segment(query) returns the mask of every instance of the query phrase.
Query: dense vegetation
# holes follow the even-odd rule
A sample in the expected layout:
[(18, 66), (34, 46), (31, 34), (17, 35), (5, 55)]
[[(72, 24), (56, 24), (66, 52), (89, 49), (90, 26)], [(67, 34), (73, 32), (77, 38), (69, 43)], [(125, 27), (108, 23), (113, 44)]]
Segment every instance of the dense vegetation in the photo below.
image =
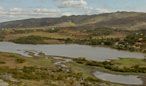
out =
[(137, 51), (141, 52), (145, 52), (146, 46), (146, 34), (145, 34), (142, 32), (134, 32), (130, 34), (123, 38), (103, 38), (105, 37), (99, 38), (94, 38), (94, 36), (92, 37), (91, 35), (90, 37), (86, 39), (83, 39), (79, 40), (81, 39), (75, 40), (69, 39), (65, 40), (67, 44), (68, 43), (72, 43), (70, 42), (75, 43), (81, 44), (94, 45), (99, 45), (106, 46), (114, 48), (121, 50)]
[(1, 30), (0, 31), (0, 41), (3, 41), (5, 33)]
[(110, 35), (114, 33), (114, 30), (110, 28), (108, 28), (102, 27), (104, 28), (99, 28), (91, 29), (87, 29), (86, 33), (87, 32), (92, 34), (89, 35), (94, 36), (105, 36)]
[[(145, 63), (146, 62), (143, 58), (142, 60), (140, 59), (123, 59), (117, 60), (105, 61), (101, 62), (93, 61), (86, 60), (85, 58), (76, 58), (72, 60), (74, 60), (74, 61), (80, 64), (86, 64), (84, 65), (99, 67), (107, 69), (111, 71), (122, 72), (126, 73), (125, 72), (140, 73), (146, 73), (146, 64), (142, 65), (141, 64), (141, 63)], [(128, 62), (126, 63), (123, 62), (127, 62), (125, 61), (129, 61), (129, 64)], [(138, 64), (134, 62), (140, 62)]]
[(114, 48), (125, 50), (136, 51), (140, 51), (144, 52), (145, 51), (146, 41), (146, 34), (145, 34), (142, 32), (136, 32), (134, 33), (133, 33), (129, 35), (128, 35), (122, 40), (118, 42), (116, 42), (116, 45), (115, 43)]
[(32, 35), (32, 36), (21, 37), (15, 40), (12, 41), (16, 43), (27, 44), (40, 44), (45, 43), (44, 40), (48, 38), (45, 37), (35, 36)]

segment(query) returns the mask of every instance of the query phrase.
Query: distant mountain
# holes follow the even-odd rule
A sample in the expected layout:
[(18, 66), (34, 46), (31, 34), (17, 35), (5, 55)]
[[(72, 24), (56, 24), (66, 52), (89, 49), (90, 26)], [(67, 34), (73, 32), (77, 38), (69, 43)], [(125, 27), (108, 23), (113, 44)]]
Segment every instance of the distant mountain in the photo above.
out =
[(65, 16), (58, 18), (36, 18), (21, 20), (12, 21), (0, 23), (0, 28), (11, 28), (26, 27), (34, 27), (47, 26), (51, 26), (58, 25), (65, 22), (71, 22), (77, 24), (84, 20), (88, 19), (89, 18), (93, 18), (96, 16), (94, 15), (90, 16), (84, 15), (80, 16), (68, 16), (70, 17)]
[(67, 27), (84, 28), (100, 28), (105, 27), (117, 29), (127, 29), (131, 30), (140, 29), (146, 29), (146, 13), (134, 12), (117, 12), (113, 13), (107, 13), (96, 15), (85, 15), (69, 16), (65, 16), (57, 18), (36, 18), (21, 20), (12, 21), (0, 23), (0, 28), (17, 28), (24, 27), (22, 28), (31, 27), (37, 27), (50, 26), (63, 27)]

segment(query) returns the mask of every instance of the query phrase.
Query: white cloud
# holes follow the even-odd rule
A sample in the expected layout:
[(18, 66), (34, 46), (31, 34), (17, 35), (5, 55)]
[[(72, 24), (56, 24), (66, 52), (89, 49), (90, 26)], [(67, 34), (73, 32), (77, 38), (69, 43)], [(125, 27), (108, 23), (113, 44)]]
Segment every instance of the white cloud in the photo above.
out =
[(33, 9), (33, 13), (44, 14), (50, 14), (59, 13), (61, 11), (58, 9), (53, 9), (41, 8), (35, 8), (37, 9)]
[[(56, 4), (54, 4), (54, 8), (53, 9), (43, 8), (39, 7), (41, 8), (21, 8), (17, 7), (13, 8), (6, 8), (0, 7), (0, 19), (1, 19), (0, 21), (7, 19), (15, 20), (16, 19), (34, 18), (49, 17), (57, 17), (65, 15), (65, 16), (76, 15), (88, 14), (86, 15), (95, 14), (109, 12), (110, 12), (110, 10), (101, 8), (94, 8), (90, 5), (88, 4), (87, 0), (54, 0)], [(37, 0), (44, 3), (47, 1), (45, 0)]]
[(34, 8), (27, 9), (21, 8), (17, 8), (5, 9), (1, 7), (0, 8), (0, 18), (1, 20), (0, 21), (11, 20), (23, 19), (30, 18), (34, 18), (49, 17), (57, 17), (62, 15), (60, 11), (61, 10), (56, 9), (52, 9), (42, 8), (36, 8), (32, 9)]
[(58, 7), (61, 8), (81, 8), (87, 6), (87, 4), (86, 0), (57, 0), (58, 2)]
[(60, 13), (60, 11), (55, 9), (40, 8), (30, 9), (15, 8), (7, 9), (3, 9), (1, 6), (0, 9), (0, 16), (4, 16), (15, 17), (23, 17), (27, 16), (28, 18), (28, 16), (33, 17), (40, 17), (38, 16), (43, 17), (54, 17), (59, 15)]
[(5, 12), (4, 8), (0, 7), (0, 16), (6, 14), (6, 10)]
[(76, 14), (72, 12), (64, 12), (63, 11), (62, 16), (70, 16)]
[(11, 8), (10, 11), (13, 12), (19, 12), (23, 10), (20, 8)]
[(99, 13), (107, 13), (112, 11), (107, 9), (101, 8), (96, 8), (98, 9), (94, 9)]
[(23, 10), (20, 8), (12, 8), (8, 11), (8, 15), (11, 16), (19, 15), (23, 14)]
[(86, 15), (87, 14), (88, 15), (93, 14), (106, 13), (112, 12), (112, 10), (101, 8), (97, 8), (87, 7), (83, 9)]
[(0, 10), (3, 10), (2, 6), (1, 8), (0, 6)]
[(94, 8), (86, 2), (88, 1), (86, 0), (55, 0), (57, 1), (57, 5), (59, 9), (60, 7), (63, 11), (63, 8), (67, 9), (65, 8), (69, 9), (67, 8), (73, 8), (76, 10), (62, 13), (62, 15), (73, 15), (81, 13), (79, 14), (85, 14), (89, 15), (94, 14), (104, 13), (111, 12), (110, 10), (103, 8)]
[(39, 13), (48, 13), (50, 11), (46, 8), (37, 8), (33, 10), (34, 12)]

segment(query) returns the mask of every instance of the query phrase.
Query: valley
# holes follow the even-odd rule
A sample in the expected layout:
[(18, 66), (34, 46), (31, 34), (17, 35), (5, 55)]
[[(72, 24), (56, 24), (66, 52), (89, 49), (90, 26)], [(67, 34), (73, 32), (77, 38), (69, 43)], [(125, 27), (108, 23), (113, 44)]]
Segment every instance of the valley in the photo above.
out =
[(146, 13), (138, 12), (116, 12), (112, 13), (106, 13), (95, 15), (79, 15), (65, 16), (53, 18), (33, 18), (29, 19), (19, 20), (4, 22), (0, 23), (0, 85), (5, 86), (145, 86), (146, 84), (146, 33)]

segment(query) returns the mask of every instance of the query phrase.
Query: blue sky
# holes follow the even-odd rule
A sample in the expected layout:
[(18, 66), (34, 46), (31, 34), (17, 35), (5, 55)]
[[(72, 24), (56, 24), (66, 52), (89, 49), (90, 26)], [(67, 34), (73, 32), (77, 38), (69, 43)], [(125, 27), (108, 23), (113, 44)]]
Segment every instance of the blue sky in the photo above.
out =
[(112, 12), (121, 11), (131, 11), (142, 12), (146, 12), (146, 0), (0, 0), (0, 22), (8, 21), (13, 20), (23, 19), (30, 18), (50, 17), (59, 17), (65, 15), (67, 16), (72, 15), (82, 15), (89, 14), (87, 15), (95, 14)]

